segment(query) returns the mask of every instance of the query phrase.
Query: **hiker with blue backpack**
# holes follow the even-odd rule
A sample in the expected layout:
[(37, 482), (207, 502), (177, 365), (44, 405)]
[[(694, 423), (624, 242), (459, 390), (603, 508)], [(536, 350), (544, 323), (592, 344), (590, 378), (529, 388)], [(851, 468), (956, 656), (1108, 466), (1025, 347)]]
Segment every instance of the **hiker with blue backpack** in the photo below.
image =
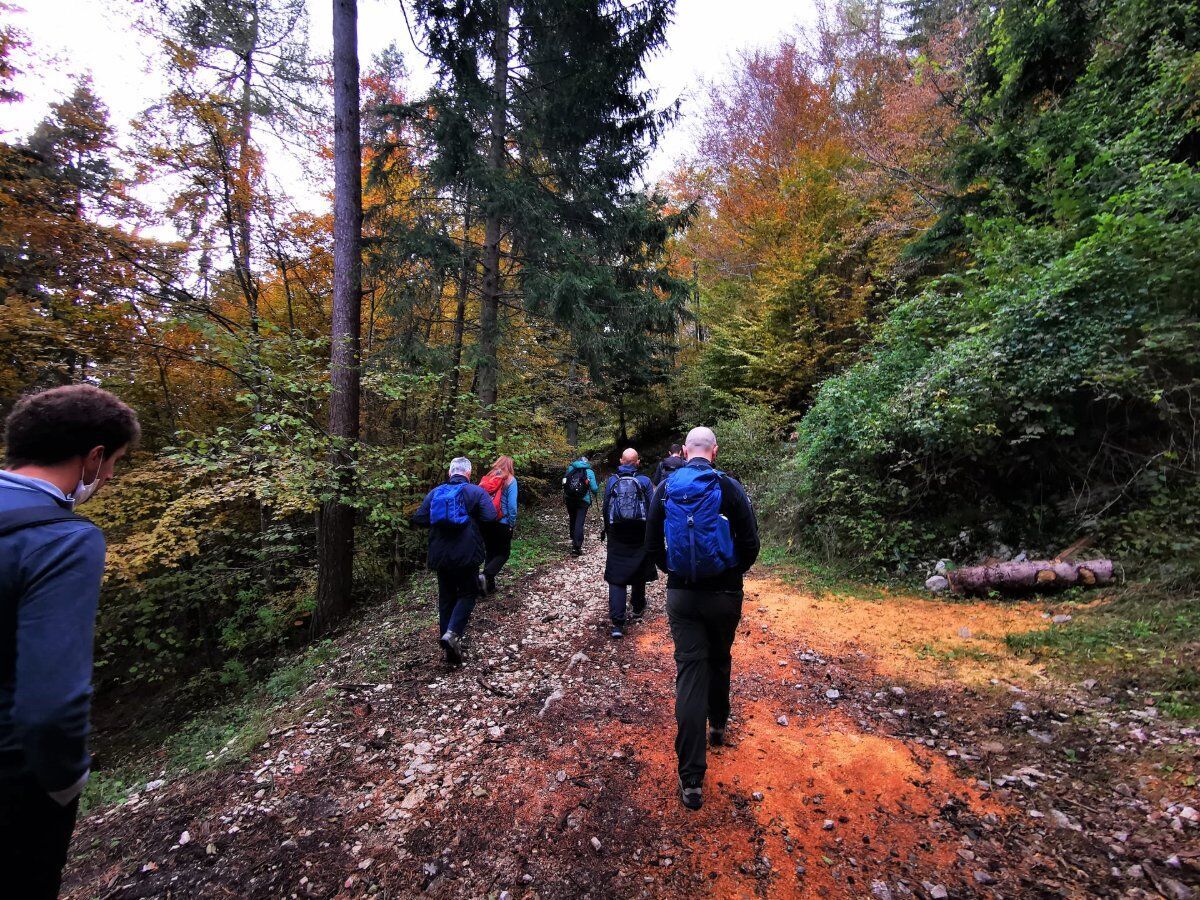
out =
[(429, 492), (410, 520), (416, 526), (429, 527), (428, 568), (436, 572), (438, 587), (439, 617), (439, 638), (448, 666), (459, 666), (462, 661), (462, 640), (480, 591), (479, 570), (485, 558), (485, 547), (480, 524), (498, 521), (499, 516), (491, 498), (483, 488), (470, 483), (472, 467), (469, 458), (459, 457), (450, 462), (447, 481)]
[(604, 491), (601, 541), (609, 540), (604, 579), (609, 585), (609, 610), (612, 627), (611, 638), (618, 639), (623, 637), (626, 624), (627, 600), (632, 609), (632, 621), (640, 620), (646, 607), (646, 583), (657, 579), (657, 571), (653, 561), (647, 557), (644, 546), (646, 523), (650, 502), (654, 492), (654, 485), (648, 477), (639, 473), (640, 458), (636, 450), (630, 448), (623, 452), (617, 472), (607, 480)]
[(593, 499), (600, 490), (594, 471), (586, 453), (568, 466), (562, 482), (572, 548), (572, 552), (577, 556), (581, 555), (584, 538), (584, 526), (587, 513)]
[(744, 574), (757, 558), (760, 546), (755, 513), (740, 482), (714, 468), (718, 447), (713, 431), (700, 426), (689, 432), (683, 448), (687, 463), (656, 488), (647, 517), (645, 551), (667, 575), (666, 604), (677, 670), (675, 707), (677, 723), (676, 747), (681, 802), (690, 809), (699, 809), (703, 802), (702, 784), (706, 768), (706, 722), (709, 740), (715, 747), (725, 743), (730, 707), (731, 649), (741, 615)]
[(89, 775), (88, 739), (95, 620), (105, 564), (106, 542), (98, 526), (73, 511), (96, 493), (112, 475), (114, 467), (141, 433), (135, 412), (112, 394), (90, 385), (70, 385), (29, 395), (16, 402), (6, 422), (4, 471), (0, 471), (0, 864), (8, 897), (49, 898), (57, 897), (82, 791)]

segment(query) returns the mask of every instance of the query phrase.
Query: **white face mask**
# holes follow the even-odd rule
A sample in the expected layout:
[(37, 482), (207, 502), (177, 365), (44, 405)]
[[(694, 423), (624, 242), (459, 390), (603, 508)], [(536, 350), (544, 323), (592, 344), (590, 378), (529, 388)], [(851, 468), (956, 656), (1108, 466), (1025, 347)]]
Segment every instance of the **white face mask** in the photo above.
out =
[(100, 484), (100, 473), (103, 467), (104, 459), (102, 455), (99, 468), (97, 468), (95, 477), (91, 483), (85, 483), (83, 480), (85, 470), (82, 466), (80, 479), (71, 497), (74, 507), (84, 503), (94, 495)]

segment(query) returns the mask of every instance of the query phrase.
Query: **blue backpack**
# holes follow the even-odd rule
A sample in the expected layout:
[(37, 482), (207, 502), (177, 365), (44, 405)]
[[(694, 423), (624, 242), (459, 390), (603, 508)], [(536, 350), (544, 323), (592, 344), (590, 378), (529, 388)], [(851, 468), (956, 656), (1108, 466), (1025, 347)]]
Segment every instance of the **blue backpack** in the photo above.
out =
[(446, 484), (440, 485), (433, 490), (430, 497), (430, 522), (434, 525), (462, 526), (469, 522), (470, 518), (467, 512), (464, 497), (466, 484)]
[(676, 470), (666, 482), (664, 528), (668, 570), (692, 582), (717, 575), (735, 566), (737, 562), (729, 522), (720, 512), (722, 499), (721, 480), (723, 474), (717, 470), (685, 466)]

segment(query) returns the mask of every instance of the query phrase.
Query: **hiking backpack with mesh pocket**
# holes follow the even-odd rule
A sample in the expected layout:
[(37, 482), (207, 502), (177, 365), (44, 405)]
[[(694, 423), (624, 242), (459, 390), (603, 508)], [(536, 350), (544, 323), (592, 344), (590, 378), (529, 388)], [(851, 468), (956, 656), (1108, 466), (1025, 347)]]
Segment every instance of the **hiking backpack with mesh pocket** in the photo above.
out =
[(624, 522), (646, 521), (648, 504), (644, 488), (636, 476), (619, 476), (613, 485), (609, 502), (609, 524)]

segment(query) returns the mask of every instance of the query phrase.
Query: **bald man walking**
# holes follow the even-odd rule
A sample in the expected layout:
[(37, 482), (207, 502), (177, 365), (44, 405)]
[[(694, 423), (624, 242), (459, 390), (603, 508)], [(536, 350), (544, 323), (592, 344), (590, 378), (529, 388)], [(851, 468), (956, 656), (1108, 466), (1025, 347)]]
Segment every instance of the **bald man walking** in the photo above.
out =
[(730, 708), (731, 649), (741, 614), (743, 595), (743, 575), (757, 559), (760, 544), (755, 513), (739, 481), (713, 468), (719, 446), (712, 430), (700, 426), (689, 433), (683, 447), (687, 463), (656, 488), (647, 517), (645, 551), (667, 575), (667, 609), (677, 670), (676, 685), (677, 751), (680, 799), (689, 809), (699, 809), (703, 802), (702, 784), (706, 768), (705, 723), (713, 746), (724, 743)]
[(609, 584), (610, 617), (612, 625), (611, 638), (622, 639), (626, 626), (627, 600), (632, 607), (632, 617), (635, 621), (641, 618), (646, 605), (645, 592), (647, 582), (657, 580), (657, 571), (653, 561), (648, 558), (644, 548), (646, 523), (654, 486), (648, 477), (639, 473), (640, 457), (634, 448), (623, 451), (618, 472), (607, 479), (603, 499), (603, 529), (600, 536), (602, 541), (609, 538), (604, 580)]

